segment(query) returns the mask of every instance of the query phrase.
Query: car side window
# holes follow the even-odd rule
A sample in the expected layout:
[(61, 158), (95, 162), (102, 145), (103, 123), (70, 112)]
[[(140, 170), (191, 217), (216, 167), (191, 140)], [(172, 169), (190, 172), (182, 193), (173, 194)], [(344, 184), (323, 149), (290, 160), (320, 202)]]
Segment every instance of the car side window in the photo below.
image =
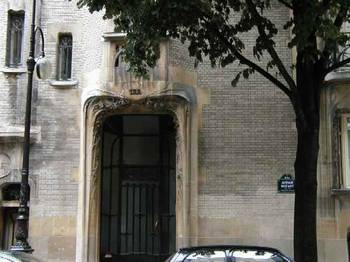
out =
[(224, 251), (213, 251), (207, 250), (205, 251), (196, 251), (192, 253), (191, 253), (185, 258), (184, 262), (226, 262), (225, 258), (226, 256)]
[(249, 250), (233, 250), (235, 251), (231, 251), (229, 256), (233, 258), (235, 262), (249, 262), (253, 261), (270, 262), (283, 262), (284, 260), (280, 257), (277, 255), (270, 252), (265, 251)]
[(170, 261), (171, 262), (183, 262), (184, 260), (188, 255), (187, 253), (176, 253), (178, 254), (173, 257), (172, 258)]
[(248, 248), (235, 247), (222, 249), (213, 249), (204, 247), (199, 249), (187, 249), (181, 250), (172, 257), (167, 260), (167, 262), (251, 262), (255, 261), (264, 262), (284, 262), (291, 261), (286, 258), (282, 255), (276, 250), (271, 250)]

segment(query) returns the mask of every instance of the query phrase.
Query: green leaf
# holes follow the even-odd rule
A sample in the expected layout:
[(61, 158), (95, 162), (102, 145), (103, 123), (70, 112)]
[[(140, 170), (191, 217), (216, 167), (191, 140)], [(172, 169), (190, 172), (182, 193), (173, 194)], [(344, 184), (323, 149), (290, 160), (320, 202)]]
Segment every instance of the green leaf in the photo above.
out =
[(241, 74), (241, 72), (239, 72), (231, 82), (231, 86), (234, 87), (236, 87), (239, 81)]

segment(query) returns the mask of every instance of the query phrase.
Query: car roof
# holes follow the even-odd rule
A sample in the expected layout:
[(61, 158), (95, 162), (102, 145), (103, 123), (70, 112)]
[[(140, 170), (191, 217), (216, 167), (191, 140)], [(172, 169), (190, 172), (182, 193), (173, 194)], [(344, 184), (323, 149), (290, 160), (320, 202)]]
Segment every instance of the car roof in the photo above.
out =
[(218, 250), (237, 249), (251, 249), (259, 251), (265, 251), (273, 253), (277, 253), (282, 254), (279, 250), (274, 248), (261, 246), (245, 245), (203, 245), (205, 246), (200, 246), (186, 247), (180, 248), (179, 251), (187, 253), (188, 252), (192, 252), (198, 250)]

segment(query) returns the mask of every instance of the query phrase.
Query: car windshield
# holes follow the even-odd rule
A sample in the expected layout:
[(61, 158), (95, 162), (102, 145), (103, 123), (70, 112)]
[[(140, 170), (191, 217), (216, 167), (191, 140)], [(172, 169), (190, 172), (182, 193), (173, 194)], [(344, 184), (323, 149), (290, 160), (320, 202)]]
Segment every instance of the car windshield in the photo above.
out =
[(190, 250), (192, 251), (184, 250), (180, 252), (167, 261), (172, 262), (220, 262), (286, 262), (290, 261), (286, 259), (276, 251), (276, 252), (268, 250), (258, 249), (248, 249), (243, 248), (239, 249), (224, 249), (220, 250), (210, 249)]

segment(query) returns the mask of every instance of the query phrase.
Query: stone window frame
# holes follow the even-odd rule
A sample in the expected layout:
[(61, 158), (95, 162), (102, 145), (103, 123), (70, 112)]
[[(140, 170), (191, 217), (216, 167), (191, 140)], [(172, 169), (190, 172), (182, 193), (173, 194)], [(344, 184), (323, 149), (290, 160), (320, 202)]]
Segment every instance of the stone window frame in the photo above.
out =
[[(8, 13), (7, 37), (6, 48), (6, 55), (5, 66), (12, 68), (17, 68), (23, 65), (22, 59), (23, 61), (23, 48), (25, 24), (25, 13), (23, 10), (17, 11), (9, 10)], [(16, 43), (13, 42), (15, 37), (17, 39)], [(15, 47), (17, 43), (17, 48)]]
[(56, 73), (56, 77), (57, 81), (68, 81), (72, 80), (73, 70), (72, 66), (73, 54), (73, 37), (72, 33), (66, 32), (68, 33), (61, 33), (58, 35), (57, 56)]
[[(133, 89), (133, 87), (143, 87), (141, 88), (147, 87), (150, 82), (155, 81), (159, 81), (161, 77), (164, 79), (168, 79), (167, 72), (161, 65), (157, 64), (152, 68), (148, 68), (148, 78), (143, 78), (135, 77), (132, 72), (129, 72), (129, 64), (124, 61), (123, 45), (118, 43), (115, 47), (115, 54), (113, 60), (112, 59), (113, 65), (113, 83), (116, 85), (122, 85), (129, 89)], [(121, 79), (116, 77), (118, 75), (124, 76)]]
[(332, 186), (335, 191), (339, 190), (343, 190), (350, 191), (350, 163), (347, 171), (344, 165), (344, 160), (346, 154), (350, 154), (350, 152), (346, 150), (345, 142), (349, 139), (345, 133), (344, 122), (347, 117), (350, 117), (350, 108), (343, 108), (335, 110), (332, 119), (332, 159), (333, 165), (332, 163), (333, 173), (333, 184)]
[[(113, 77), (113, 83), (118, 84), (124, 84), (128, 85), (135, 80), (132, 75), (133, 74), (128, 71), (128, 64), (124, 62), (123, 50), (123, 46), (121, 45), (116, 45), (116, 53), (113, 60), (113, 70), (114, 68)], [(123, 76), (120, 80), (116, 76), (119, 74)]]

